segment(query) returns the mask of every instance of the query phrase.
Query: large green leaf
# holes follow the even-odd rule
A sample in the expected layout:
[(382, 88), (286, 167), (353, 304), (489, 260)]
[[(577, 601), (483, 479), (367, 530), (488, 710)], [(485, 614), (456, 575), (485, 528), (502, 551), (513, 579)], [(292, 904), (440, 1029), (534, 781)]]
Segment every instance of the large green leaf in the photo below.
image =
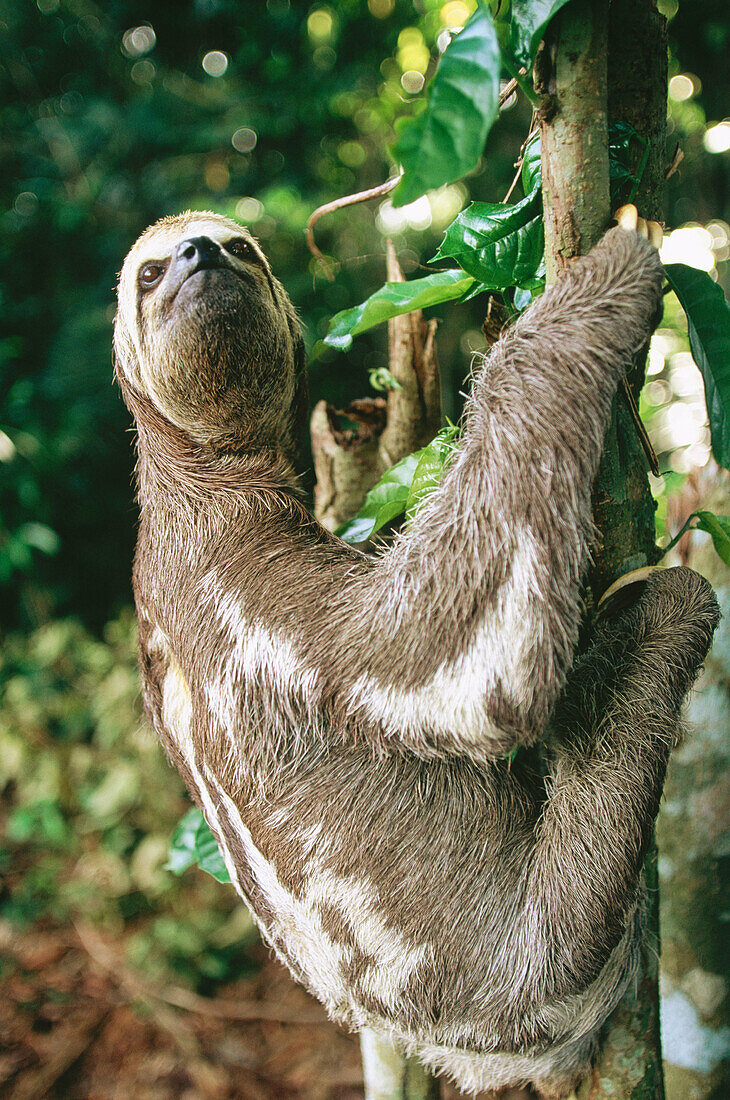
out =
[(715, 549), (718, 554), (726, 564), (730, 566), (730, 516), (718, 515), (708, 511), (700, 511), (696, 513), (698, 520), (697, 528), (707, 532), (711, 535)]
[(516, 61), (530, 70), (540, 42), (544, 36), (547, 26), (556, 13), (566, 4), (569, 0), (512, 0), (511, 9), (511, 42), (513, 55)]
[(429, 89), (426, 109), (415, 118), (402, 121), (398, 138), (392, 149), (393, 156), (403, 166), (404, 174), (393, 194), (393, 205), (399, 206), (412, 202), (427, 191), (459, 179), (476, 166), (483, 151), (487, 136), (498, 112), (500, 73), (500, 49), (489, 9), (479, 6), (461, 32), (452, 39), (443, 56)]
[(515, 204), (474, 203), (457, 217), (446, 230), (445, 237), (434, 259), (453, 258), (488, 290), (503, 289), (517, 285), (529, 287), (536, 277), (544, 254), (544, 242), (541, 195), (537, 190)]
[(200, 810), (192, 807), (178, 823), (171, 840), (166, 868), (178, 876), (195, 864), (221, 882), (230, 882), (230, 878), (218, 845)]
[(345, 523), (338, 529), (337, 534), (347, 542), (358, 543), (368, 539), (390, 521), (405, 511), (410, 489), (420, 456), (420, 451), (409, 455), (388, 469), (380, 480), (367, 494), (363, 505), (357, 517)]
[(730, 469), (730, 309), (722, 289), (706, 272), (681, 264), (670, 264), (665, 267), (666, 275), (687, 316), (690, 346), (693, 357), (703, 376), (711, 433), (713, 453), (718, 463)]
[(179, 821), (171, 838), (166, 868), (179, 876), (191, 866), (196, 863), (195, 842), (196, 833), (202, 819), (202, 813), (196, 808), (191, 808)]
[(438, 271), (416, 281), (387, 283), (361, 304), (340, 312), (332, 319), (325, 343), (340, 350), (347, 350), (351, 345), (353, 336), (393, 317), (447, 301), (460, 298), (472, 288), (475, 279), (459, 270)]

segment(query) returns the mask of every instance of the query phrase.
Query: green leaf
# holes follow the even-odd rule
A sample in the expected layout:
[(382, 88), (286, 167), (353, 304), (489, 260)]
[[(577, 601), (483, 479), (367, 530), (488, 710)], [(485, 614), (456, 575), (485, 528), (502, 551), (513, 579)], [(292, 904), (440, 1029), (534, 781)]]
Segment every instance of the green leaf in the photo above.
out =
[(391, 520), (404, 513), (410, 520), (425, 498), (439, 482), (446, 466), (452, 456), (459, 429), (451, 424), (438, 433), (427, 446), (409, 455), (390, 468), (368, 493), (358, 516), (344, 524), (338, 529), (337, 534), (346, 541), (353, 543), (365, 541)]
[(211, 875), (218, 881), (224, 883), (229, 883), (231, 880), (217, 842), (204, 819), (203, 819), (198, 827), (195, 838), (195, 852), (199, 868)]
[(687, 316), (690, 347), (694, 360), (703, 375), (714, 457), (722, 465), (730, 469), (730, 308), (721, 287), (713, 281), (707, 273), (682, 264), (670, 264), (665, 267), (666, 275)]
[(697, 527), (711, 535), (715, 550), (726, 564), (730, 566), (730, 516), (718, 515), (708, 511), (700, 511), (695, 513), (699, 521)]
[(529, 287), (536, 278), (544, 255), (544, 241), (541, 194), (535, 190), (516, 204), (473, 203), (452, 222), (434, 259), (453, 258), (472, 276), (490, 290), (503, 289), (516, 285)]
[(46, 525), (36, 522), (29, 522), (20, 526), (16, 532), (17, 537), (26, 544), (35, 548), (48, 555), (53, 555), (57, 553), (60, 547), (60, 540), (56, 532)]
[(533, 302), (533, 293), (529, 288), (516, 287), (513, 297), (514, 308), (521, 312), (525, 310)]
[(347, 542), (358, 543), (368, 539), (388, 522), (404, 512), (409, 495), (410, 489), (421, 452), (419, 451), (407, 456), (388, 470), (374, 487), (368, 492), (358, 516), (344, 524), (338, 529), (337, 534)]
[(569, 0), (512, 0), (511, 11), (511, 36), (512, 50), (516, 61), (530, 70), (540, 42), (550, 21), (559, 10), (566, 4)]
[(501, 64), (499, 46), (491, 15), (487, 8), (479, 6), (461, 32), (454, 37), (444, 53), (429, 89), (426, 109), (418, 117), (402, 121), (399, 135), (392, 149), (393, 157), (403, 166), (404, 174), (393, 194), (393, 205), (399, 206), (412, 202), (429, 190), (459, 179), (476, 166), (483, 151), (488, 133), (497, 115)]
[(201, 811), (196, 808), (191, 808), (179, 821), (173, 833), (170, 844), (167, 863), (164, 868), (171, 871), (176, 875), (180, 875), (191, 866), (197, 862), (195, 852), (195, 837), (199, 826), (203, 818)]
[(522, 159), (521, 178), (522, 187), (525, 195), (530, 195), (541, 187), (541, 149), (540, 134), (536, 133), (530, 140), (525, 148)]
[(405, 508), (405, 513), (408, 520), (412, 519), (425, 500), (440, 482), (447, 466), (452, 459), (460, 430), (452, 424), (440, 431), (429, 444), (418, 452), (418, 461), (413, 476)]
[(473, 285), (474, 279), (459, 269), (435, 272), (416, 281), (387, 283), (361, 304), (340, 312), (332, 319), (325, 343), (340, 350), (347, 350), (352, 344), (354, 336), (393, 317), (462, 297)]
[(369, 384), (379, 392), (398, 391), (402, 390), (402, 385), (395, 379), (388, 367), (377, 367), (369, 370)]
[(210, 874), (220, 882), (230, 882), (230, 878), (218, 845), (200, 810), (192, 807), (178, 823), (171, 839), (168, 860), (164, 867), (179, 876), (190, 867), (196, 864), (204, 871)]

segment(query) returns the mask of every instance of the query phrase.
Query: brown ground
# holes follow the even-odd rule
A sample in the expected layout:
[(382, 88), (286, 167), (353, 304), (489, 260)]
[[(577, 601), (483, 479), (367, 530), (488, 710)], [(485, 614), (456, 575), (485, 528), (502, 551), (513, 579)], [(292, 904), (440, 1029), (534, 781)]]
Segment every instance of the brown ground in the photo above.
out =
[[(318, 1004), (292, 982), (285, 970), (261, 949), (261, 969), (256, 975), (221, 989), (214, 999), (201, 998), (178, 986), (157, 987), (127, 965), (120, 942), (108, 940), (91, 927), (35, 929), (20, 933), (0, 923), (0, 1096), (9, 1100), (315, 1100), (361, 1100), (363, 1093), (358, 1043), (329, 1022)], [(443, 1100), (455, 1100), (458, 1094), (446, 1086)]]

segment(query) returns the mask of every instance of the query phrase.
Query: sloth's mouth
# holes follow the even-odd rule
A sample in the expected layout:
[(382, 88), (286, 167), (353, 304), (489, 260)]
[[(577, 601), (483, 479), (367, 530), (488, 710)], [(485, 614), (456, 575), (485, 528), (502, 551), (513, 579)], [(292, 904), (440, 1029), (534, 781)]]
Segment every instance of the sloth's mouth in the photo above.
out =
[(171, 300), (171, 305), (186, 286), (192, 294), (204, 293), (207, 288), (223, 281), (229, 281), (231, 276), (239, 283), (247, 283), (246, 273), (238, 271), (224, 263), (208, 262), (202, 263), (193, 270), (187, 273), (175, 291)]

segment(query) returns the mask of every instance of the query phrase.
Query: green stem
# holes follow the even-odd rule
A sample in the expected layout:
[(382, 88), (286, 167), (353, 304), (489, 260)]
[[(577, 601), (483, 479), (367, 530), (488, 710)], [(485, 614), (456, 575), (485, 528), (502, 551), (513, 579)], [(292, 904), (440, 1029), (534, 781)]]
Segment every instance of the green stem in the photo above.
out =
[(677, 533), (663, 550), (661, 555), (664, 556), (668, 553), (675, 547), (686, 532), (691, 529), (692, 520), (697, 517), (697, 513), (693, 512), (688, 518)]
[(538, 95), (525, 75), (520, 72), (516, 65), (503, 55), (502, 60), (503, 66), (509, 74), (516, 82), (518, 86), (528, 100), (535, 108), (539, 108), (541, 104), (540, 96)]

